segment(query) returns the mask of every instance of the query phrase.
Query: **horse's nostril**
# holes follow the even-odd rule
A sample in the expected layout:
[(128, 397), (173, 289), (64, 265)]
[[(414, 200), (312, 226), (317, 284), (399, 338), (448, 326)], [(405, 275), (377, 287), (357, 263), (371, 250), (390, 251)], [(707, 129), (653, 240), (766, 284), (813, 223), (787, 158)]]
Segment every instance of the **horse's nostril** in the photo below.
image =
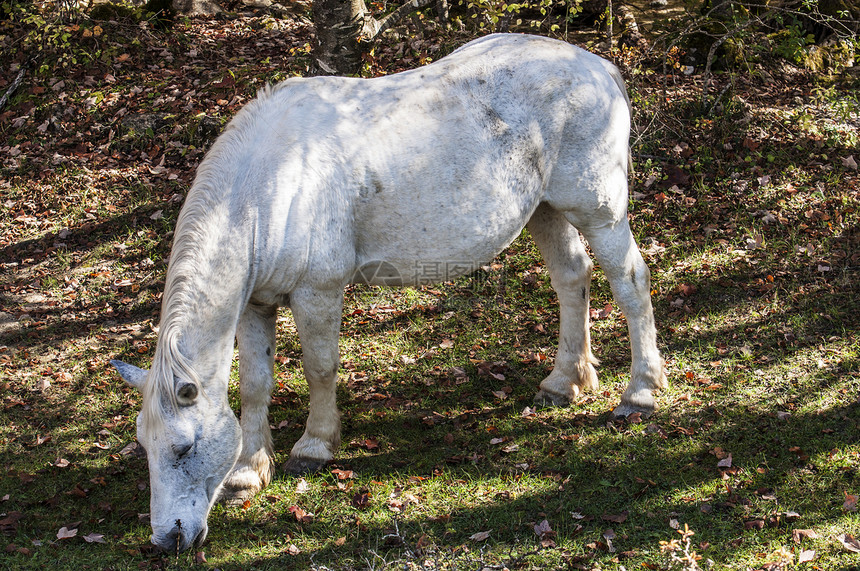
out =
[(152, 539), (153, 544), (163, 552), (170, 554), (176, 553), (179, 548), (182, 544), (183, 537), (181, 528), (178, 526), (172, 529), (164, 538), (162, 541), (156, 542), (154, 535)]
[(198, 547), (202, 544), (205, 539), (206, 535), (206, 530), (202, 529), (197, 535), (192, 543), (192, 545), (196, 548)]

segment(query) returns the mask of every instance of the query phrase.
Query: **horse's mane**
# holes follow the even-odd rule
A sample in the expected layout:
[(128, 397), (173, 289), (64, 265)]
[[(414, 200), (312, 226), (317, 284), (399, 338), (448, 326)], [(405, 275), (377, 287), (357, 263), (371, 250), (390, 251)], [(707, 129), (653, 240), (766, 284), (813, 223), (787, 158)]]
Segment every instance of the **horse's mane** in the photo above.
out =
[[(159, 427), (164, 415), (175, 411), (179, 407), (175, 390), (175, 381), (177, 377), (194, 382), (202, 390), (199, 377), (189, 361), (180, 351), (181, 334), (189, 309), (194, 302), (192, 272), (198, 257), (199, 242), (195, 238), (200, 235), (197, 222), (201, 219), (198, 213), (204, 201), (191, 199), (186, 205), (177, 224), (164, 290), (158, 343), (147, 383), (144, 387), (143, 414), (149, 427)], [(169, 411), (165, 409), (165, 403), (170, 407)]]
[(207, 227), (206, 220), (219, 194), (225, 191), (224, 185), (231, 179), (232, 156), (247, 145), (243, 140), (253, 131), (260, 116), (260, 108), (288, 83), (283, 82), (277, 85), (266, 85), (258, 93), (256, 99), (246, 105), (230, 122), (215, 142), (199, 166), (195, 179), (178, 219), (165, 284), (162, 305), (159, 339), (151, 369), (145, 386), (142, 412), (145, 420), (152, 427), (162, 426), (164, 415), (175, 411), (179, 405), (175, 390), (175, 378), (197, 383), (201, 396), (205, 396), (204, 387), (190, 361), (181, 351), (181, 336), (188, 319), (189, 309), (195, 306), (198, 283), (194, 280), (201, 263), (201, 249), (207, 242), (211, 228)]

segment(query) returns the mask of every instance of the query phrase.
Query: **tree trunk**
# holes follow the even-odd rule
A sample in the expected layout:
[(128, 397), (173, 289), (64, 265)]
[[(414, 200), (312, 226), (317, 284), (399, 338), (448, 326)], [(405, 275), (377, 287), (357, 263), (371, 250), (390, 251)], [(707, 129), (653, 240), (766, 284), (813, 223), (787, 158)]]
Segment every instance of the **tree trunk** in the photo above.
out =
[(314, 53), (316, 72), (322, 75), (354, 75), (361, 69), (363, 48), (360, 40), (368, 13), (363, 0), (313, 0), (313, 17), (316, 30), (316, 44)]
[(632, 11), (627, 5), (619, 4), (616, 8), (617, 17), (622, 29), (621, 33), (620, 44), (626, 46), (644, 49), (648, 49), (648, 41), (641, 33)]
[(369, 13), (363, 0), (313, 0), (313, 15), (317, 38), (314, 54), (316, 68), (314, 72), (321, 75), (355, 75), (360, 71), (362, 63), (362, 55), (376, 37), (395, 25), (406, 16), (431, 4), (435, 0), (409, 0), (385, 17), (377, 20)]
[(154, 0), (147, 1), (148, 10), (157, 13), (169, 13), (171, 10), (189, 16), (211, 16), (223, 11), (221, 4), (218, 0), (174, 0), (170, 1)]

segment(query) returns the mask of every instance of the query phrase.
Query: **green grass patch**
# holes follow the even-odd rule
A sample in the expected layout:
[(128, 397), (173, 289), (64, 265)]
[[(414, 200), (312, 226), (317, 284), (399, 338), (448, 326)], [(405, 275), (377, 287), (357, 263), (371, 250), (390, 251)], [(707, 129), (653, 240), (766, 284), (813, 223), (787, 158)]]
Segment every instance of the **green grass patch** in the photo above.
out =
[[(627, 326), (598, 267), (592, 281), (592, 338), (602, 387), (565, 409), (532, 409), (537, 384), (552, 370), (558, 332), (558, 304), (542, 262), (527, 232), (489, 265), (453, 283), (396, 290), (353, 285), (345, 293), (338, 400), (343, 416), (342, 449), (325, 471), (299, 479), (281, 474), (245, 507), (216, 507), (209, 519), (210, 535), (200, 553), (164, 557), (149, 546), (149, 483), (146, 461), (135, 441), (135, 418), (141, 400), (107, 365), (113, 357), (147, 367), (155, 349), (161, 293), (175, 220), (196, 163), (216, 130), (264, 79), (301, 73), (307, 57), (308, 31), (298, 27), (278, 36), (255, 23), (179, 22), (181, 42), (147, 35), (154, 68), (118, 67), (126, 73), (88, 80), (83, 71), (64, 87), (31, 92), (33, 118), (0, 129), (23, 156), (10, 155), (0, 178), (0, 500), (0, 568), (19, 569), (657, 569), (684, 568), (665, 551), (667, 542), (696, 551), (702, 569), (856, 569), (859, 557), (844, 546), (860, 534), (856, 501), (860, 491), (860, 288), (860, 205), (857, 173), (847, 159), (858, 139), (850, 105), (825, 88), (798, 107), (787, 97), (758, 106), (733, 91), (723, 114), (702, 115), (693, 84), (680, 85), (662, 110), (663, 90), (641, 81), (633, 98), (639, 113), (655, 113), (666, 132), (645, 134), (638, 151), (656, 154), (638, 164), (631, 195), (632, 226), (651, 271), (659, 344), (666, 359), (671, 387), (659, 395), (656, 415), (637, 423), (607, 422), (630, 377)], [(308, 397), (297, 336), (288, 310), (279, 315), (275, 389), (270, 416), (279, 467), (305, 427)], [(76, 128), (83, 142), (54, 137), (50, 120), (65, 88), (71, 103), (85, 105)], [(131, 141), (108, 125), (137, 112), (171, 114), (169, 123)], [(374, 68), (392, 69), (406, 65), (382, 48)], [(24, 142), (34, 140), (65, 159), (55, 161)], [(183, 66), (184, 74), (162, 73), (168, 56)], [(238, 411), (238, 374), (233, 370), (230, 401)], [(265, 58), (249, 58), (251, 43)]]

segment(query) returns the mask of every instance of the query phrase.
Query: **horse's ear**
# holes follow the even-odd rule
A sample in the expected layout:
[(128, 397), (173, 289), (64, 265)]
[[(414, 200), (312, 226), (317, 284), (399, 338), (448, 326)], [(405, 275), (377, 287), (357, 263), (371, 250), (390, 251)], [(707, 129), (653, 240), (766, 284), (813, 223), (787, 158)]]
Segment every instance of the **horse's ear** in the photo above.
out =
[(188, 406), (194, 404), (199, 392), (197, 385), (192, 382), (185, 381), (176, 386), (176, 392), (177, 402), (182, 406)]
[(130, 385), (140, 390), (142, 390), (147, 378), (148, 371), (118, 360), (111, 360), (110, 362), (117, 370), (123, 379)]

